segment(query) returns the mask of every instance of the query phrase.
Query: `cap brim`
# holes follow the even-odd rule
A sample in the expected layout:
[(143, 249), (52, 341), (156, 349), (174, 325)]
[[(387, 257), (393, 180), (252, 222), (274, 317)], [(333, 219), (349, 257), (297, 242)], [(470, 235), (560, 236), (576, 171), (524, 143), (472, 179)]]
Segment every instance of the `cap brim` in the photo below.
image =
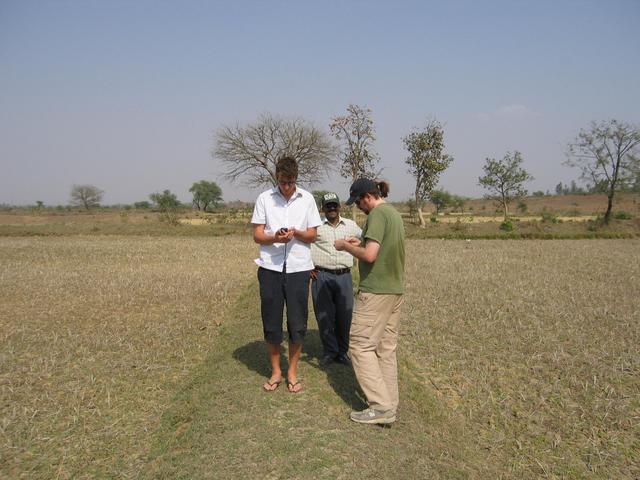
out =
[(356, 196), (352, 196), (346, 201), (346, 205), (351, 205), (356, 201), (358, 197)]

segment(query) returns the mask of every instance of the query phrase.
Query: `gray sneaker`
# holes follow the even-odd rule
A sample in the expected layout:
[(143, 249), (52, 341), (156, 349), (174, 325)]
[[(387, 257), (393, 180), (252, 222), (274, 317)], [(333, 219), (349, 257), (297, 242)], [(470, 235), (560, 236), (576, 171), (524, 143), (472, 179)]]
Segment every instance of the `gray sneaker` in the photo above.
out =
[(367, 424), (390, 424), (396, 421), (396, 416), (395, 411), (391, 410), (385, 411), (376, 410), (372, 408), (368, 408), (358, 412), (355, 411), (350, 413), (350, 419), (355, 422)]

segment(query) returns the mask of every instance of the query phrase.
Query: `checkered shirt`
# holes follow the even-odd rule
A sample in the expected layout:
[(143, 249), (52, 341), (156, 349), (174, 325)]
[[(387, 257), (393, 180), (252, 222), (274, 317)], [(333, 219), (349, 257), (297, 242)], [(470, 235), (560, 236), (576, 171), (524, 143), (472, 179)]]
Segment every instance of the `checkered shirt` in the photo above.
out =
[(323, 223), (317, 229), (317, 237), (315, 243), (311, 244), (312, 259), (315, 266), (334, 270), (336, 269), (351, 268), (354, 261), (352, 255), (344, 251), (337, 251), (334, 246), (335, 239), (342, 239), (350, 237), (355, 237), (360, 238), (362, 233), (361, 228), (352, 220), (340, 217), (338, 223), (334, 228), (325, 217)]

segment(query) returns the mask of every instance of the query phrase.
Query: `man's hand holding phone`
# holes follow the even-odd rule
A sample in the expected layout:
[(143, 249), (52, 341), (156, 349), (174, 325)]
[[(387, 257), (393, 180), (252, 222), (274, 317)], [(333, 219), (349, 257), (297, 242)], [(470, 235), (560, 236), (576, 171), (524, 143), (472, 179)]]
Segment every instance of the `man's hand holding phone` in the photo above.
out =
[(294, 230), (284, 227), (276, 231), (274, 238), (276, 243), (288, 243), (293, 237)]

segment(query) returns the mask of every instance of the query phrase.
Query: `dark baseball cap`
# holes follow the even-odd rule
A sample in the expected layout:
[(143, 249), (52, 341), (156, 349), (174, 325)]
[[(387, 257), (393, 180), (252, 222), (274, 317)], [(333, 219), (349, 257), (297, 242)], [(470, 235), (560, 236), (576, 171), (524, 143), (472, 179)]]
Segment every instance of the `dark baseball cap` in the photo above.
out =
[(374, 192), (378, 189), (376, 182), (368, 178), (360, 178), (353, 183), (350, 188), (350, 196), (346, 203), (348, 205), (352, 204), (366, 193)]
[(328, 192), (323, 195), (321, 201), (321, 206), (323, 207), (328, 204), (332, 204), (333, 203), (339, 205), (340, 203), (338, 196), (334, 193), (332, 192)]

